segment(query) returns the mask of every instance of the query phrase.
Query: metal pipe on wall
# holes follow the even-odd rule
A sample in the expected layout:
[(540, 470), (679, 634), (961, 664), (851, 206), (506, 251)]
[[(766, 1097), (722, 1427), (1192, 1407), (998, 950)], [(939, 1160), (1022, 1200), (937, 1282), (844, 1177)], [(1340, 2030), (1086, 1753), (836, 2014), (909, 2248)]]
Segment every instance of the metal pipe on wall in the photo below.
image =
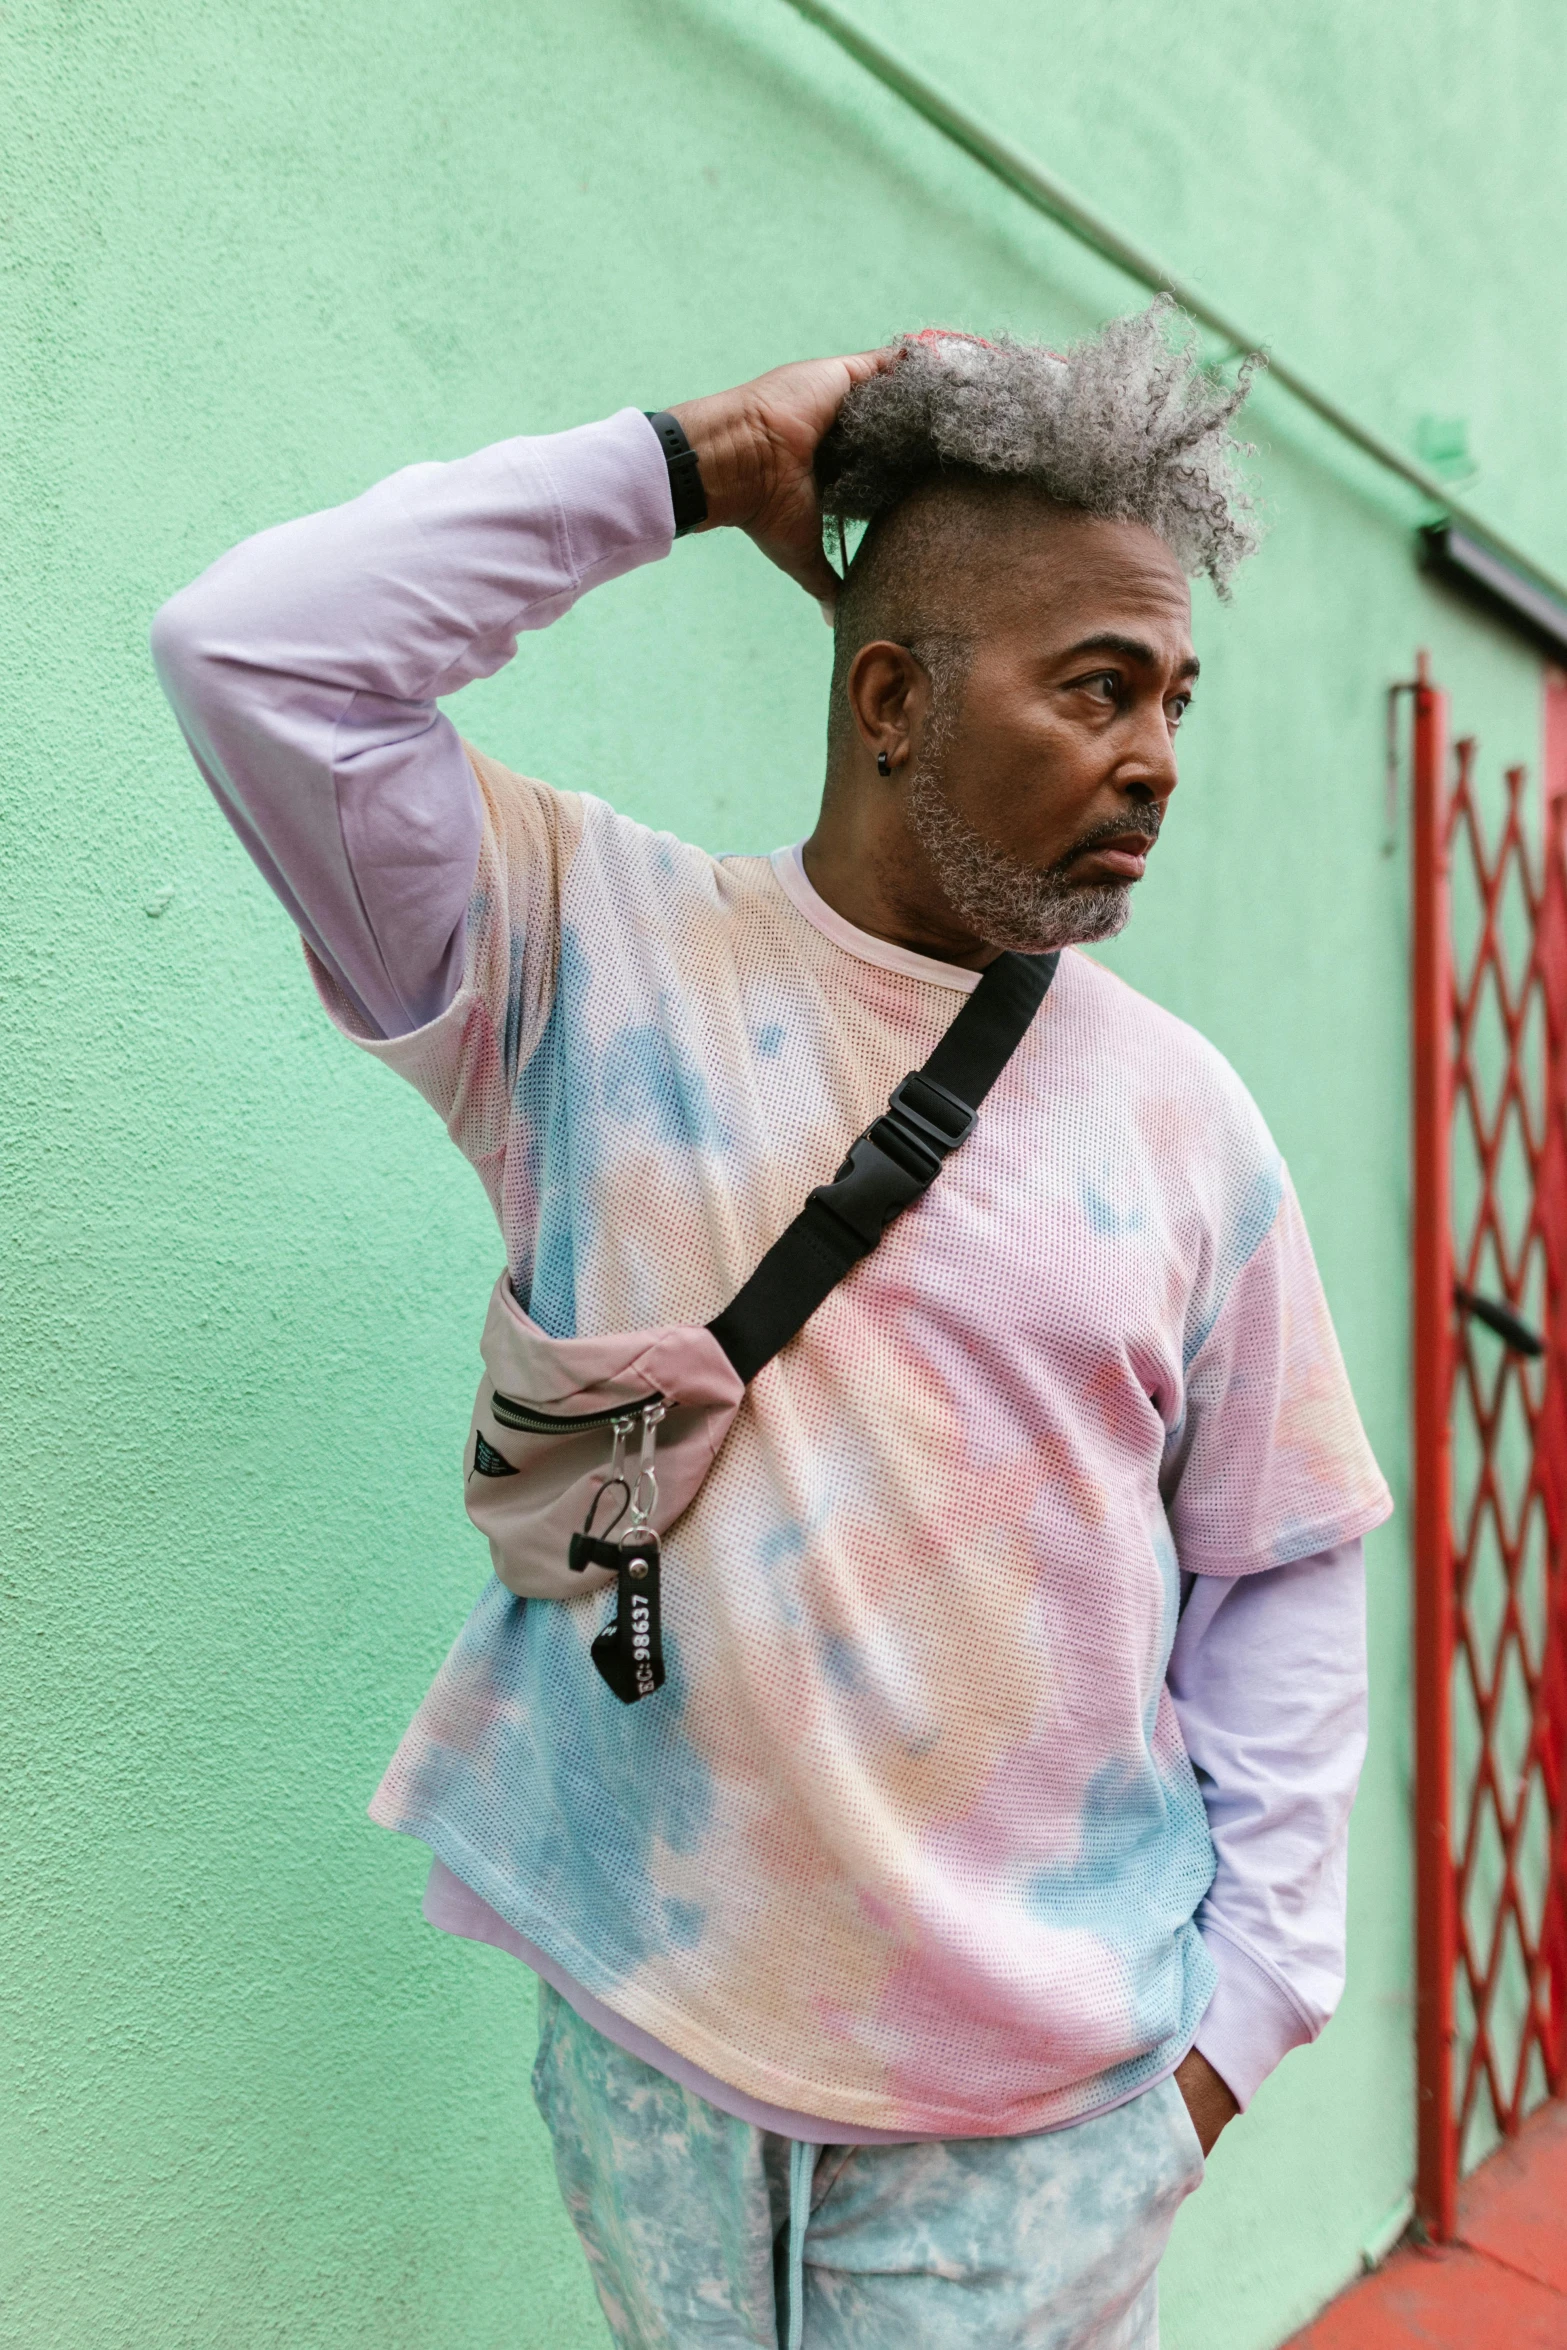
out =
[(1415, 1781), (1417, 2140), (1416, 2210), (1427, 2238), (1449, 2242), (1456, 2226), (1457, 2151), (1452, 2088), (1456, 1935), (1451, 1838), (1451, 1687), (1454, 1635), (1450, 1464), (1454, 1272), (1450, 1201), (1452, 998), (1447, 827), (1447, 698), (1431, 682), (1422, 652), (1414, 692), (1411, 992), (1412, 1070), (1412, 1296)]
[[(895, 51), (858, 26), (829, 0), (788, 0), (790, 5), (938, 130), (1036, 210), (1151, 291), (1169, 291), (1186, 311), (1241, 352), (1265, 346), (1201, 291), (1124, 235), (1057, 177), (949, 97)], [(1269, 375), (1343, 438), (1476, 533), (1489, 547), (1565, 603), (1567, 586), (1452, 494), (1448, 484), (1317, 387), (1304, 372), (1269, 350)]]

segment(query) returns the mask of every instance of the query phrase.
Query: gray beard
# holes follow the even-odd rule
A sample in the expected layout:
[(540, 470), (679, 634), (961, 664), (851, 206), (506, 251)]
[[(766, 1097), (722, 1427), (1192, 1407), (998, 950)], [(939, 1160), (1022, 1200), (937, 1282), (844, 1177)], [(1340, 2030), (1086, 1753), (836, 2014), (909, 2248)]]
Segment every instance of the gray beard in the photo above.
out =
[(1130, 919), (1132, 883), (1076, 882), (1061, 865), (1037, 869), (992, 844), (960, 815), (943, 788), (939, 745), (933, 752), (927, 735), (927, 755), (909, 781), (905, 803), (910, 830), (929, 858), (953, 912), (987, 944), (1035, 955), (1073, 944), (1104, 940), (1118, 933)]

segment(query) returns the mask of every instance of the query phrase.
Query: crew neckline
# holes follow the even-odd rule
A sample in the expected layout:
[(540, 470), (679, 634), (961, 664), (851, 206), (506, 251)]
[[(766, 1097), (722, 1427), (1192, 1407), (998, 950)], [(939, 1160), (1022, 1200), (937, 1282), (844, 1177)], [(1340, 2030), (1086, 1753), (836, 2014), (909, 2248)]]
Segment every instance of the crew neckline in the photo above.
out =
[(803, 864), (803, 843), (774, 851), (768, 860), (781, 888), (797, 911), (820, 933), (858, 959), (969, 995), (978, 985), (981, 973), (906, 949), (853, 926), (824, 900), (811, 884)]

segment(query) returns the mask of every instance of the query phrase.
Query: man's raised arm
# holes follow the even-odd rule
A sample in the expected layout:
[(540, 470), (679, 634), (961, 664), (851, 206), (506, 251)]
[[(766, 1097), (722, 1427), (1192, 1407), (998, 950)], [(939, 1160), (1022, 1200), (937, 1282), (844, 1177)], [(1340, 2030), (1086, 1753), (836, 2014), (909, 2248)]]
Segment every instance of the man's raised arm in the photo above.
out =
[[(247, 848), (323, 962), (384, 1037), (405, 1033), (437, 1016), (457, 989), (481, 828), (475, 783), (458, 738), (436, 701), (504, 665), (523, 630), (547, 626), (589, 589), (668, 552), (675, 529), (666, 457), (646, 416), (628, 408), (598, 425), (496, 444), (463, 461), (411, 466), (345, 505), (263, 532), (222, 557), (159, 612), (152, 631), (155, 662), (196, 760)], [(798, 363), (674, 410), (699, 456), (710, 526), (734, 524), (809, 592), (827, 601), (837, 584), (823, 554), (811, 459), (850, 385), (885, 362), (877, 355)]]
[(317, 954), (383, 1036), (403, 1034), (438, 1015), (461, 983), (464, 928), (481, 836), (477, 788), (460, 740), (436, 701), (506, 663), (522, 630), (547, 626), (588, 589), (669, 551), (674, 527), (666, 460), (645, 415), (628, 409), (601, 423), (550, 436), (504, 441), (459, 462), (410, 466), (349, 503), (261, 533), (224, 556), (159, 611), (152, 633), (156, 666), (197, 762), (245, 845)]

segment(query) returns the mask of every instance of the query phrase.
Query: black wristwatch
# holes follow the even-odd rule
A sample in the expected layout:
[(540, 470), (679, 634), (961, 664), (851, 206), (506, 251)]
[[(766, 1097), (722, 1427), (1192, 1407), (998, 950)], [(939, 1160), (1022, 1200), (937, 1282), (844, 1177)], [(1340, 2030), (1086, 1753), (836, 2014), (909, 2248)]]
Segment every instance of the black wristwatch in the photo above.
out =
[(701, 478), (698, 456), (675, 417), (667, 411), (645, 413), (659, 440), (666, 458), (674, 517), (676, 537), (687, 534), (707, 519), (707, 501)]

